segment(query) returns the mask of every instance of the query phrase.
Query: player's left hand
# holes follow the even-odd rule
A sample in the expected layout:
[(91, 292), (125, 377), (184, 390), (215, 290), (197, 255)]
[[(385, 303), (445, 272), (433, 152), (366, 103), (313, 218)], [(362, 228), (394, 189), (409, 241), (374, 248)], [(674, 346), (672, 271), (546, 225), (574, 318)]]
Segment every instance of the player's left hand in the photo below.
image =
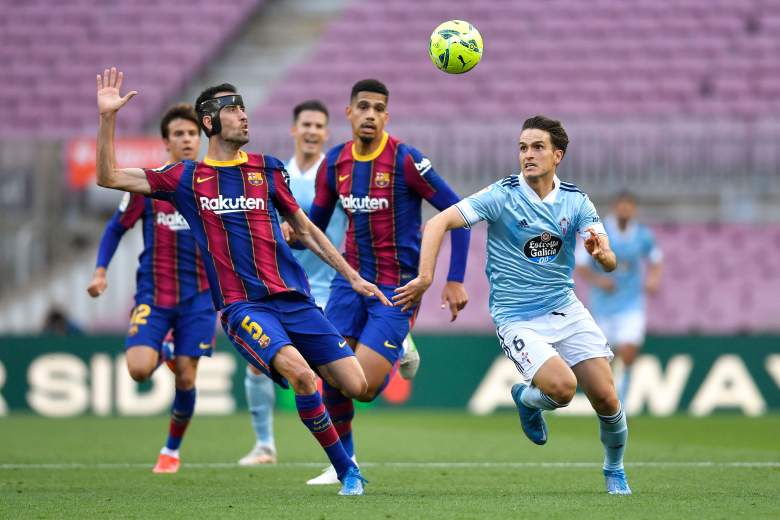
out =
[(423, 295), (431, 284), (431, 282), (423, 279), (418, 276), (403, 286), (395, 289), (396, 295), (393, 296), (394, 306), (402, 306), (402, 311), (406, 311), (411, 309), (420, 302)]
[(587, 251), (592, 257), (597, 258), (601, 255), (604, 250), (604, 245), (601, 236), (595, 232), (594, 228), (587, 228), (586, 231), (591, 235), (585, 239), (584, 244)]
[(297, 235), (292, 226), (287, 222), (285, 221), (280, 225), (283, 237), (287, 244), (292, 244), (298, 241)]
[(451, 323), (457, 318), (458, 312), (464, 308), (468, 302), (468, 295), (463, 283), (452, 281), (448, 281), (443, 289), (441, 307), (443, 310), (448, 304), (451, 314)]
[(379, 299), (382, 304), (386, 306), (392, 306), (392, 304), (377, 286), (365, 280), (361, 277), (359, 277), (351, 283), (352, 289), (359, 294), (365, 296), (373, 296)]

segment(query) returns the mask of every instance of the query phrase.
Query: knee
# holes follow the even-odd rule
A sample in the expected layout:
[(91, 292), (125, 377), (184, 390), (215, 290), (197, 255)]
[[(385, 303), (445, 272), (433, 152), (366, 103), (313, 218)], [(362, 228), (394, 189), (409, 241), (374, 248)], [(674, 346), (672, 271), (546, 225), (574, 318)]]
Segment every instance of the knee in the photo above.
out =
[(286, 377), (296, 394), (302, 394), (306, 395), (314, 393), (317, 389), (317, 377), (313, 371), (308, 366), (303, 365), (290, 369)]
[(598, 415), (609, 416), (613, 415), (618, 412), (620, 405), (614, 388), (610, 388), (610, 390), (605, 390), (589, 396), (592, 406)]
[(562, 406), (568, 405), (574, 397), (577, 386), (576, 378), (573, 373), (562, 377), (557, 378), (549, 383), (543, 391), (552, 399), (557, 403)]
[(134, 381), (139, 382), (143, 382), (147, 380), (151, 375), (151, 371), (146, 368), (141, 366), (129, 365), (128, 368), (128, 372), (130, 376)]
[(196, 377), (194, 371), (186, 370), (188, 371), (176, 372), (176, 388), (182, 390), (189, 390), (195, 386), (195, 381)]
[(346, 381), (342, 381), (340, 391), (346, 397), (363, 402), (368, 402), (374, 399), (375, 396), (369, 398), (368, 395), (369, 389), (365, 377), (351, 377)]

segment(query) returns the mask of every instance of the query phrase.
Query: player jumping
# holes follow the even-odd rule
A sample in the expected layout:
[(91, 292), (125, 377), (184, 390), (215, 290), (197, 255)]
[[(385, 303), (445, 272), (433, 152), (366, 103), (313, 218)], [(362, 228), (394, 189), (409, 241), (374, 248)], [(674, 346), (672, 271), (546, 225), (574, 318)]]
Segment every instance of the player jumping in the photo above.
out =
[[(352, 140), (331, 148), (317, 173), (315, 198), (311, 210), (311, 220), (322, 229), (326, 228), (336, 203), (340, 201), (349, 221), (345, 243), (345, 258), (364, 278), (377, 284), (385, 295), (391, 296), (397, 287), (416, 277), (420, 243), (421, 203), (424, 198), (442, 212), (460, 199), (434, 170), (429, 159), (417, 150), (383, 131), (388, 118), (388, 88), (378, 80), (369, 79), (356, 82), (352, 89), (346, 113), (352, 128)], [(413, 323), (416, 308), (385, 307), (353, 290), (343, 276), (335, 275), (325, 312), (328, 318), (353, 347), (367, 378), (368, 388), (356, 399), (370, 402), (381, 393), (391, 378), (394, 367), (403, 354), (403, 342)], [(463, 281), (470, 233), (464, 229), (452, 232), (452, 252), (448, 280), (442, 295), (442, 302), (449, 305), (453, 318), (468, 300)], [(354, 416), (353, 400), (334, 388), (326, 381), (323, 387), (325, 405), (330, 412), (347, 452), (354, 457), (351, 423)], [(337, 483), (333, 468), (326, 468), (322, 475), (308, 482), (312, 484)]]
[[(182, 216), (169, 202), (148, 198), (142, 195), (126, 193), (119, 207), (107, 225), (100, 243), (95, 273), (87, 290), (92, 297), (99, 297), (107, 287), (106, 270), (124, 234), (140, 220), (143, 228), (144, 248), (139, 258), (135, 303), (125, 344), (127, 365), (130, 376), (138, 382), (147, 380), (164, 358), (166, 334), (172, 329), (175, 348), (173, 364), (175, 375), (175, 395), (172, 407), (168, 438), (153, 469), (154, 473), (176, 473), (180, 467), (179, 447), (194, 411), (196, 396), (195, 382), (198, 363), (201, 356), (212, 356), (216, 318), (204, 266), (193, 235)], [(160, 130), (169, 155), (169, 163), (196, 159), (200, 141), (200, 133), (195, 112), (190, 105), (177, 105), (170, 108), (162, 118)]]
[(364, 480), (355, 464), (346, 453), (318, 391), (315, 371), (332, 386), (349, 396), (364, 396), (367, 385), (365, 376), (352, 350), (323, 315), (311, 297), (306, 276), (283, 239), (278, 221), (277, 210), (287, 218), (301, 241), (342, 274), (356, 292), (367, 297), (373, 295), (389, 306), (387, 298), (375, 285), (364, 280), (339, 254), (323, 233), (312, 224), (290, 194), (283, 164), (272, 156), (245, 153), (241, 149), (248, 141), (248, 120), (241, 97), (232, 85), (224, 84), (205, 89), (195, 103), (200, 127), (209, 137), (208, 153), (203, 162), (185, 161), (157, 170), (134, 168), (116, 169), (114, 157), (114, 131), (117, 111), (137, 93), (133, 90), (121, 98), (122, 73), (113, 68), (97, 76), (97, 97), (100, 120), (97, 143), (98, 185), (143, 194), (171, 201), (187, 221), (201, 250), (216, 308), (221, 310), (223, 327), (237, 350), (252, 364), (283, 386), (291, 385), (296, 395), (296, 404), (301, 419), (324, 449), (337, 471), (343, 495), (362, 495)]
[(581, 386), (599, 417), (605, 459), (603, 469), (608, 494), (631, 495), (624, 470), (623, 456), (627, 439), (627, 421), (613, 384), (609, 362), (613, 356), (605, 337), (589, 313), (574, 294), (572, 275), (577, 234), (584, 236), (587, 252), (606, 272), (616, 269), (616, 259), (603, 226), (590, 199), (573, 184), (562, 182), (556, 175), (556, 169), (564, 156), (569, 140), (560, 122), (541, 116), (525, 120), (519, 140), (521, 173), (510, 176), (469, 197), (427, 222), (423, 236), (419, 276), (397, 291), (395, 303), (406, 310), (416, 305), (433, 280), (435, 263), (444, 233), (448, 230), (471, 226), (483, 220), (488, 222), (487, 259), (486, 271), (490, 286), (490, 309), (503, 350), (529, 384), (513, 385), (512, 396), (518, 408), (523, 430), (530, 440), (539, 445), (547, 443), (547, 430), (542, 411), (564, 407), (573, 399), (577, 385)]

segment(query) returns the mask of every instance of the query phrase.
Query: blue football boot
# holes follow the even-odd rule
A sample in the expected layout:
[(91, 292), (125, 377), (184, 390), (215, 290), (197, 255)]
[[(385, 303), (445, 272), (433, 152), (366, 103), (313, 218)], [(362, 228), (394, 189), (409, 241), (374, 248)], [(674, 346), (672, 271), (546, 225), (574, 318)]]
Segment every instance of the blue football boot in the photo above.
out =
[(524, 432), (531, 441), (538, 445), (544, 445), (547, 441), (547, 429), (545, 421), (542, 414), (542, 410), (525, 405), (520, 398), (521, 394), (528, 385), (524, 384), (514, 384), (511, 390), (512, 397), (518, 409), (521, 425)]
[(627, 481), (625, 473), (623, 469), (615, 470), (610, 470), (604, 469), (603, 472), (605, 478), (605, 482), (608, 494), (613, 495), (631, 495), (632, 493)]
[(342, 487), (338, 494), (344, 496), (356, 496), (364, 494), (364, 485), (368, 481), (362, 477), (358, 468), (356, 467), (350, 467), (341, 479)]

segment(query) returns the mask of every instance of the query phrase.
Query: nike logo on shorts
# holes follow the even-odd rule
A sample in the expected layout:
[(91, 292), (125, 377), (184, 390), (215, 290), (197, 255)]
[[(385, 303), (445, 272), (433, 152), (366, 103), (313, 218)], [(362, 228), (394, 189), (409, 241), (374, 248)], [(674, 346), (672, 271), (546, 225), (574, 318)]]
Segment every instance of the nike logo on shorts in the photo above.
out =
[(347, 341), (345, 340), (338, 343), (339, 348), (343, 348), (347, 345)]
[(207, 350), (213, 347), (211, 343), (200, 342), (199, 347), (202, 350)]
[(387, 340), (384, 342), (384, 346), (388, 348), (395, 349), (398, 347), (392, 344), (388, 341)]

